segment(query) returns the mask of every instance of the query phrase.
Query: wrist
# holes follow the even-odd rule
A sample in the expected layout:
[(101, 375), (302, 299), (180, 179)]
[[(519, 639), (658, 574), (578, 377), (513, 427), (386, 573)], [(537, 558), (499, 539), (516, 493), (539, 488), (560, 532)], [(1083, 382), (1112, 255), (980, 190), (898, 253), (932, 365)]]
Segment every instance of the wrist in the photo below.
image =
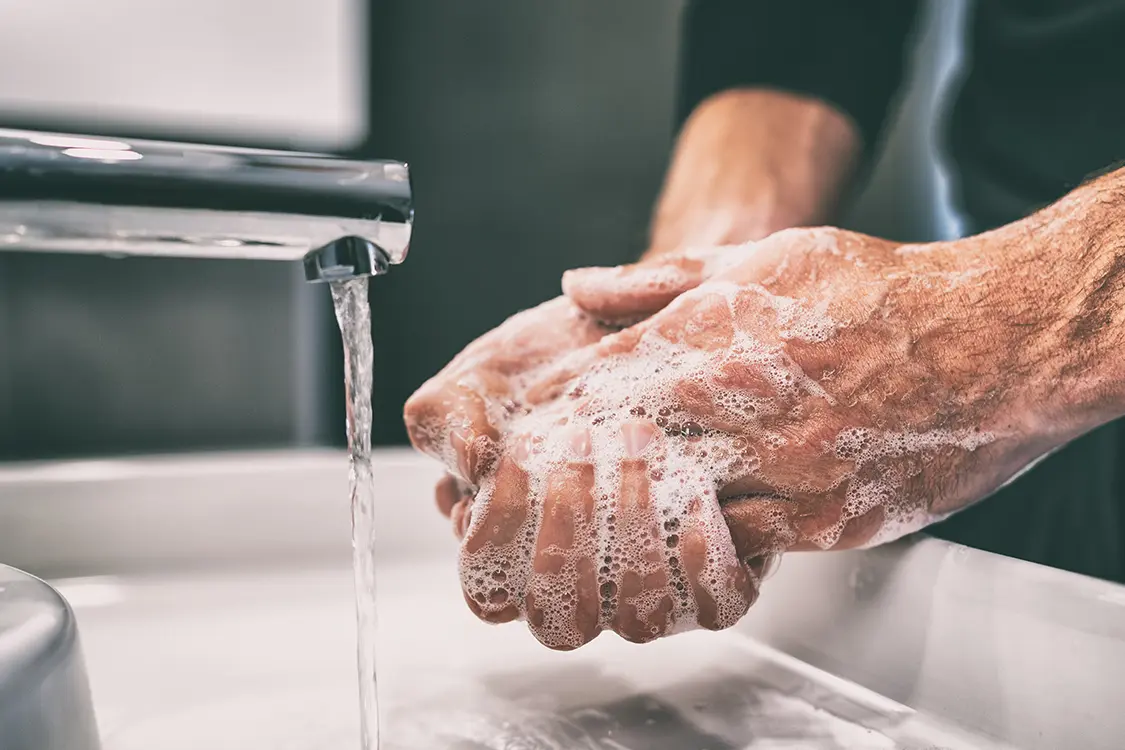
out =
[(747, 89), (722, 92), (703, 102), (690, 117), (680, 135), (653, 220), (652, 253), (693, 245), (708, 246), (742, 243), (759, 239), (783, 228), (828, 223), (861, 149), (858, 134), (848, 118), (820, 100), (769, 90)]

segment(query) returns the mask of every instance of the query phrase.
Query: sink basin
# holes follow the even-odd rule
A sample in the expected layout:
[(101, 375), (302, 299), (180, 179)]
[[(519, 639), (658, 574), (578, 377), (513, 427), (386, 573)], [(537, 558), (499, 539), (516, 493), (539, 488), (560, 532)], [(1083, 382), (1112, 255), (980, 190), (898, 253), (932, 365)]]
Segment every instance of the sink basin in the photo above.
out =
[(74, 615), (63, 598), (45, 582), (7, 566), (0, 565), (0, 748), (7, 750), (97, 750), (99, 743)]
[[(454, 569), (455, 547), (446, 522), (433, 510), (430, 489), (439, 472), (432, 464), (404, 452), (388, 451), (376, 459), (384, 533), (380, 539), (378, 651), (384, 750), (755, 750), (789, 748), (1118, 748), (1125, 729), (1118, 676), (1125, 670), (1125, 588), (919, 537), (869, 552), (789, 555), (743, 623), (727, 632), (691, 632), (640, 647), (606, 634), (571, 654), (546, 651), (521, 625), (487, 626), (464, 607)], [(103, 750), (326, 750), (358, 747), (358, 704), (345, 457), (337, 452), (298, 452), (21, 465), (0, 471), (0, 548), (7, 559), (49, 578), (74, 609), (82, 635)], [(14, 527), (35, 532), (3, 535)]]
[[(569, 655), (547, 651), (520, 628), (491, 628), (479, 623), (466, 611), (448, 564), (395, 564), (381, 571), (379, 672), (384, 749), (429, 749), (736, 750), (766, 748), (886, 748), (926, 746), (945, 736), (917, 723), (908, 708), (803, 666), (736, 632), (686, 634), (640, 648), (604, 634), (591, 645)], [(88, 649), (105, 750), (243, 750), (248, 747), (302, 750), (358, 747), (352, 584), (348, 570), (328, 570), (64, 581), (59, 586), (76, 604)], [(944, 739), (942, 747), (981, 747)]]

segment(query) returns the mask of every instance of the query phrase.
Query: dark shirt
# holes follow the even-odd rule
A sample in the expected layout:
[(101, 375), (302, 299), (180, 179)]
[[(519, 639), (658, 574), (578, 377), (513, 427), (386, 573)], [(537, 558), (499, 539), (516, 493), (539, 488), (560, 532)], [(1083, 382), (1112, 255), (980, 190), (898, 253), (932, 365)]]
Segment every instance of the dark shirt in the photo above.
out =
[[(945, 149), (952, 162), (957, 202), (975, 232), (1013, 221), (1058, 198), (1093, 174), (1125, 159), (1125, 0), (981, 0), (970, 5), (967, 73), (945, 125)], [(903, 79), (919, 4), (913, 0), (693, 0), (685, 10), (679, 114), (682, 121), (706, 96), (734, 87), (766, 87), (818, 97), (847, 114), (856, 126), (869, 156), (875, 151)], [(999, 553), (1108, 579), (1125, 580), (1125, 425), (1115, 421), (1075, 441), (993, 497), (930, 529), (936, 535)]]
[[(948, 121), (947, 144), (959, 187), (959, 203), (978, 230), (1012, 221), (1068, 192), (1092, 173), (1125, 159), (1125, 0), (982, 0), (970, 5), (967, 73)], [(737, 86), (763, 86), (815, 96), (845, 112), (856, 125), (869, 154), (875, 149), (909, 62), (909, 43), (920, 5), (916, 0), (693, 0), (685, 11), (679, 112), (682, 119), (707, 95)]]

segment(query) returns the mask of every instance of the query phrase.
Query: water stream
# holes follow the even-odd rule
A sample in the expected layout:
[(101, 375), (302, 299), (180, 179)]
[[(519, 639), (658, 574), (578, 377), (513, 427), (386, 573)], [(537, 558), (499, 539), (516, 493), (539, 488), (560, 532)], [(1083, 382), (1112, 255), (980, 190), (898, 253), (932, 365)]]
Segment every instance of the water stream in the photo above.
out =
[(371, 460), (373, 353), (367, 276), (331, 284), (331, 291), (343, 341), (344, 354), (353, 538), (353, 557), (357, 614), (357, 639), (362, 750), (378, 750), (379, 740), (375, 641), (376, 635), (374, 491)]

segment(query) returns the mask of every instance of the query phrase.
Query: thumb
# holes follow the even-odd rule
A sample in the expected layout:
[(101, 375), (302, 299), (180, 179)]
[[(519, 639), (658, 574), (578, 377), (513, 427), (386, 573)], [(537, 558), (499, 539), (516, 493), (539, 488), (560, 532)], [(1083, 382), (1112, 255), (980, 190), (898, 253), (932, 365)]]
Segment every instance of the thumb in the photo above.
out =
[(574, 304), (587, 314), (600, 321), (619, 324), (636, 322), (658, 312), (680, 295), (698, 286), (709, 275), (705, 256), (697, 253), (670, 253), (632, 265), (612, 267), (596, 267), (576, 269), (565, 273), (562, 280), (563, 292)]

